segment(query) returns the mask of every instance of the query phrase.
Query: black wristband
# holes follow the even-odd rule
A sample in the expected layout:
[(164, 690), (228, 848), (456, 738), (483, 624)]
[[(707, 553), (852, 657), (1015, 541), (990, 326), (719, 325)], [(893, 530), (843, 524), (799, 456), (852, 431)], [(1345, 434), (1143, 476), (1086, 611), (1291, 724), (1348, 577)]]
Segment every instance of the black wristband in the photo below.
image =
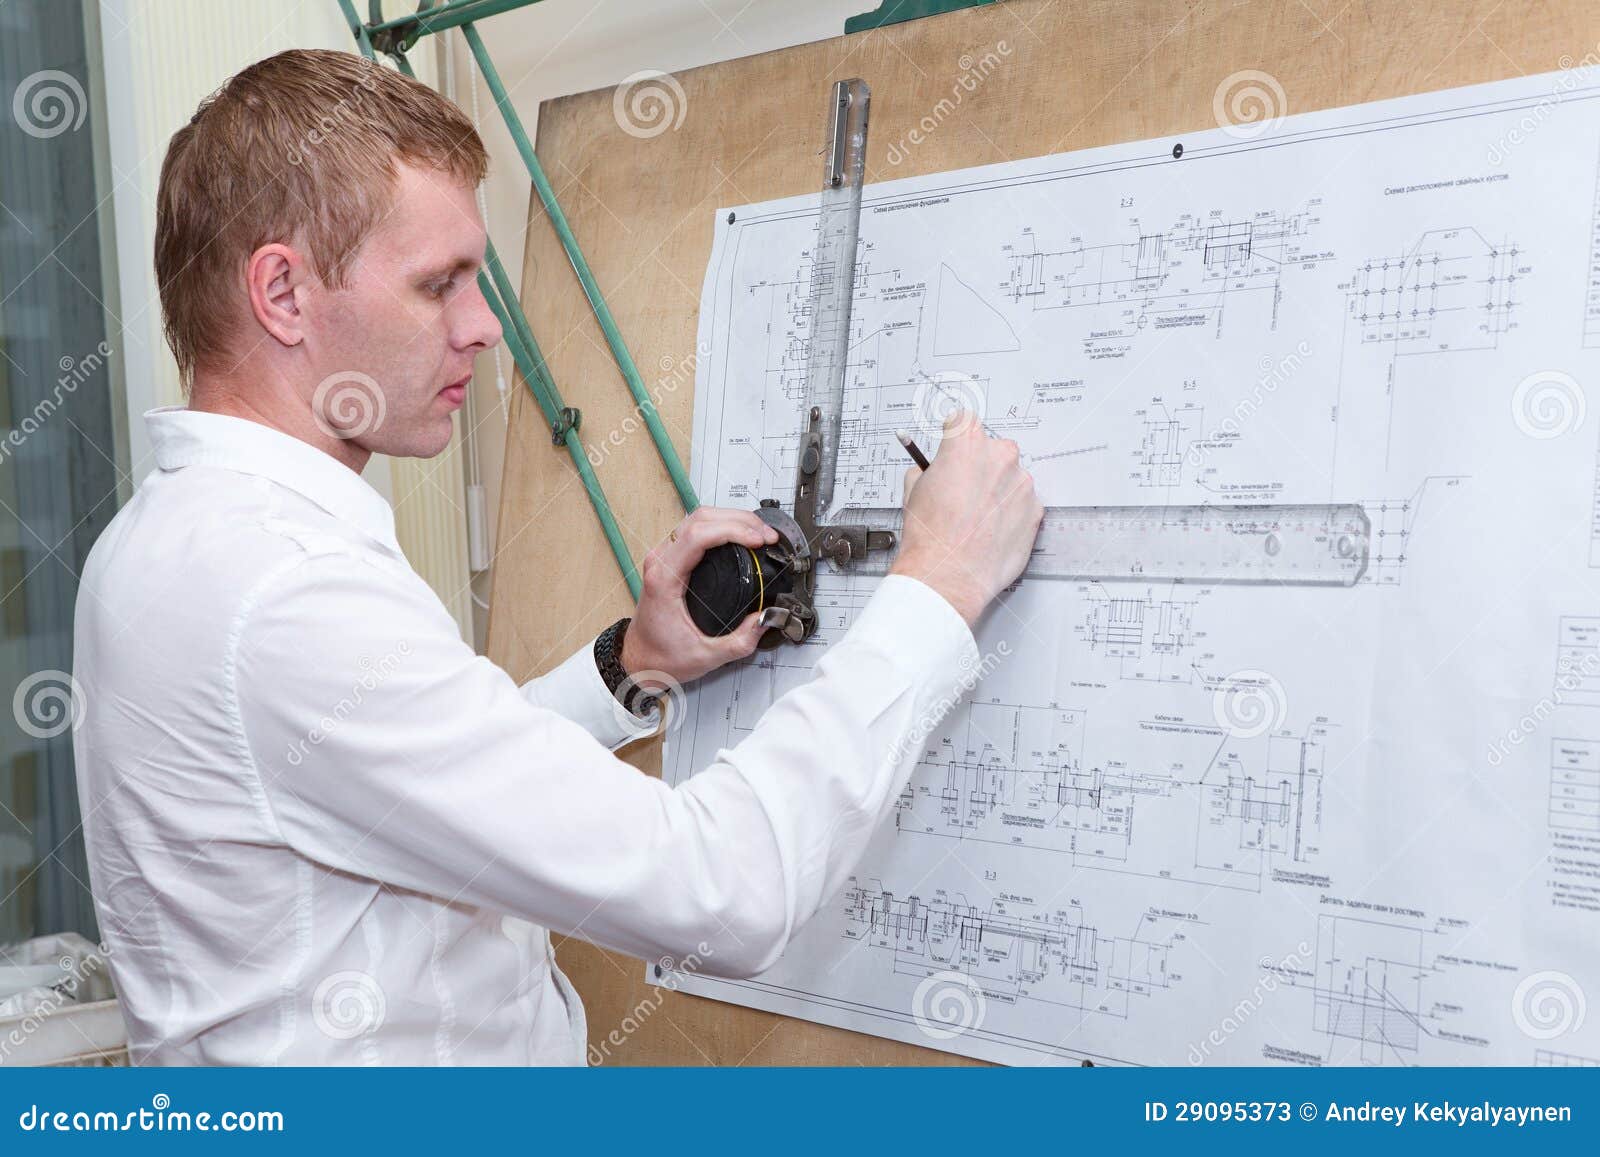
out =
[(654, 705), (655, 697), (645, 692), (635, 680), (631, 679), (621, 662), (623, 643), (631, 618), (623, 618), (610, 626), (597, 637), (593, 650), (597, 670), (608, 689), (630, 715), (641, 716), (641, 709), (646, 712)]

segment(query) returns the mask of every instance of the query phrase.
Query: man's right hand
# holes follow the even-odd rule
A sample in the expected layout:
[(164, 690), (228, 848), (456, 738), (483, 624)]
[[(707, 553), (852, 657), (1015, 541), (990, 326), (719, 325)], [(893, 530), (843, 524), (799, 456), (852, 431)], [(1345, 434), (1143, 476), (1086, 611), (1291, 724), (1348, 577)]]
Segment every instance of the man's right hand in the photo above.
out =
[(890, 572), (918, 579), (943, 596), (972, 627), (990, 602), (1020, 575), (1028, 559), (1044, 513), (1031, 474), (1019, 465), (1019, 448), (1014, 441), (989, 438), (975, 414), (960, 409), (946, 419), (943, 440), (927, 472), (912, 466), (905, 479), (904, 524), (900, 552)]

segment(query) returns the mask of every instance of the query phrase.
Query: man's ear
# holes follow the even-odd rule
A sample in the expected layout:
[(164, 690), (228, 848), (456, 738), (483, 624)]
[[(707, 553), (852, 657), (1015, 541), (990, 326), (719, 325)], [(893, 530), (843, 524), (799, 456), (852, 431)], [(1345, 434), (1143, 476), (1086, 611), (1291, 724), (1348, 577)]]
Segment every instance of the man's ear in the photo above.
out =
[(292, 347), (300, 344), (306, 336), (306, 319), (302, 311), (309, 274), (306, 261), (295, 248), (273, 242), (256, 249), (248, 259), (246, 275), (252, 313), (262, 328), (283, 345)]

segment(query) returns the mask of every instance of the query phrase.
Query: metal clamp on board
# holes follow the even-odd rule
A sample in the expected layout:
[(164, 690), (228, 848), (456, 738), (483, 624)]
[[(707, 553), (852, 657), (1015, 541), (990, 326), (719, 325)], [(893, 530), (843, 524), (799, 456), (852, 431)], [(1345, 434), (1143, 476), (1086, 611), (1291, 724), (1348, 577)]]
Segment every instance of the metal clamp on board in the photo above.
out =
[(569, 406), (561, 409), (558, 417), (551, 425), (552, 443), (558, 447), (564, 444), (566, 435), (569, 431), (578, 431), (581, 426), (581, 412), (578, 408)]

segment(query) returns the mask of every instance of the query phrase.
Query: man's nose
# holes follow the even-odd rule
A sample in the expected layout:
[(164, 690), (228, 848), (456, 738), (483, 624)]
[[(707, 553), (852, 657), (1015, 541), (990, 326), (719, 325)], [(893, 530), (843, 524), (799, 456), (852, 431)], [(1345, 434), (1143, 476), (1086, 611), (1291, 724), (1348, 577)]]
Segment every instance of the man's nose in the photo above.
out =
[(502, 335), (502, 327), (487, 302), (480, 284), (475, 280), (469, 291), (462, 294), (460, 300), (462, 315), (458, 323), (456, 338), (458, 348), (475, 350), (491, 348), (500, 342)]

